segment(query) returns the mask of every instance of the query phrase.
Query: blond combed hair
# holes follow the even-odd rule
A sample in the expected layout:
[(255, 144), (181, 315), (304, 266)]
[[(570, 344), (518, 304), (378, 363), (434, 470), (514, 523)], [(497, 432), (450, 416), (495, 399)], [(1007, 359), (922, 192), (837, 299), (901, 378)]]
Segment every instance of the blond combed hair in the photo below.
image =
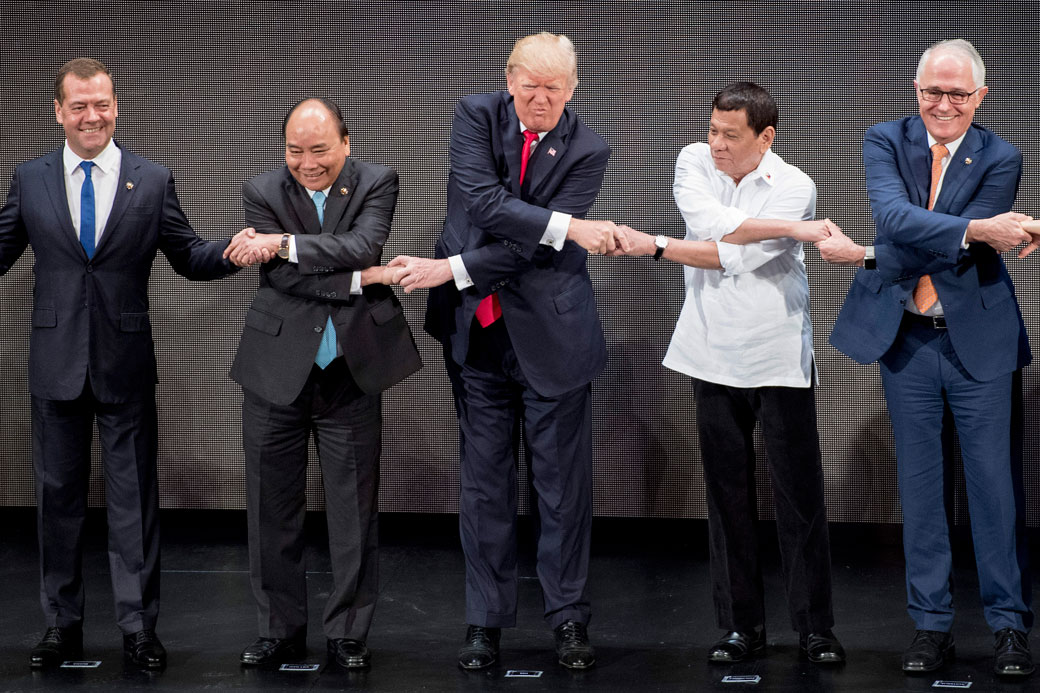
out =
[(546, 31), (526, 36), (517, 40), (507, 61), (505, 72), (508, 78), (517, 68), (523, 68), (532, 73), (543, 76), (567, 76), (568, 86), (572, 88), (578, 84), (576, 54), (573, 42), (565, 35), (556, 35)]

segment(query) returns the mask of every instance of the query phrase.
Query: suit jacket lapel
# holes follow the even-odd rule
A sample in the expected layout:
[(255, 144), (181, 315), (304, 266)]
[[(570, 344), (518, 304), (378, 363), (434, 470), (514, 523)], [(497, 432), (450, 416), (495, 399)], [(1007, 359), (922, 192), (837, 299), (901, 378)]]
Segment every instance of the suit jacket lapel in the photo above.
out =
[(505, 105), (502, 111), (499, 123), (502, 133), (501, 140), (508, 173), (508, 182), (511, 192), (519, 198), (521, 189), (519, 178), (520, 174), (522, 151), (524, 139), (520, 129), (520, 123), (515, 108), (512, 97), (507, 95)]
[(80, 244), (69, 209), (64, 177), (62, 149), (59, 148), (47, 158), (47, 170), (44, 182), (50, 198), (54, 207), (55, 217), (67, 238), (82, 250), (85, 256), (85, 252)]
[(314, 234), (322, 232), (319, 222), (317, 212), (312, 199), (307, 190), (293, 178), (287, 166), (284, 170), (285, 179), (282, 185), (289, 203), (288, 207), (296, 214), (297, 227), (301, 232)]
[[(966, 182), (973, 177), (972, 172), (976, 169), (971, 165), (978, 159), (981, 146), (981, 138), (976, 129), (969, 127), (964, 139), (949, 163), (943, 179), (942, 186), (934, 206), (935, 211), (947, 212), (951, 211), (951, 202), (959, 198), (959, 192)], [(953, 209), (953, 213), (959, 212), (959, 209)]]
[(110, 238), (117, 232), (119, 223), (125, 212), (133, 200), (140, 181), (139, 176), (140, 162), (125, 150), (120, 148), (121, 155), (120, 174), (111, 211), (101, 236), (95, 248), (95, 258), (108, 243)]
[(931, 182), (931, 153), (928, 143), (927, 133), (922, 120), (919, 117), (912, 121), (906, 135), (906, 151), (914, 188), (918, 194), (915, 204), (923, 208), (927, 208)]
[(523, 186), (525, 197), (537, 191), (539, 186), (552, 171), (558, 161), (562, 159), (567, 150), (567, 135), (571, 132), (570, 120), (571, 116), (569, 112), (565, 110), (555, 128), (551, 131), (541, 140), (529, 159)]
[(323, 230), (335, 231), (347, 207), (356, 186), (358, 177), (356, 162), (348, 157), (337, 179), (330, 189), (325, 205)]

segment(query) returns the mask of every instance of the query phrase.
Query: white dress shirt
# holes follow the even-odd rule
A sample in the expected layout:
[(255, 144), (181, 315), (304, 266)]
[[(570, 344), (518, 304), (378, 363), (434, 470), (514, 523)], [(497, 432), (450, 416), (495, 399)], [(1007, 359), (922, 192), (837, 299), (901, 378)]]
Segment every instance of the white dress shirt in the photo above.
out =
[[(355, 295), (362, 295), (361, 278), (361, 273), (358, 271), (353, 271), (351, 277), (350, 294)], [(298, 264), (299, 261), (296, 247), (295, 234), (289, 235), (289, 262)], [(313, 198), (317, 191), (304, 188), (313, 203)], [(331, 189), (331, 185), (322, 191), (325, 196), (326, 204), (328, 199), (328, 195)]]
[[(92, 161), (94, 165), (91, 176), (94, 191), (95, 205), (95, 249), (100, 240), (112, 209), (118, 185), (121, 168), (121, 152), (111, 138), (106, 146)], [(79, 166), (85, 160), (73, 152), (66, 141), (63, 151), (63, 167), (65, 186), (70, 214), (78, 238), (80, 234), (81, 218), (81, 190), (87, 173)]]
[(686, 226), (686, 240), (716, 241), (722, 271), (684, 267), (686, 298), (662, 365), (698, 379), (728, 386), (748, 388), (768, 386), (809, 387), (813, 374), (813, 349), (808, 286), (801, 242), (787, 237), (743, 245), (719, 242), (749, 218), (796, 220), (809, 220), (815, 216), (816, 188), (810, 177), (768, 150), (757, 168), (742, 178), (739, 185), (715, 167), (707, 143), (695, 143), (684, 148), (678, 157), (673, 192)]
[[(551, 246), (558, 252), (563, 249), (572, 215), (553, 210), (548, 224), (539, 244)], [(456, 286), (460, 291), (474, 285), (460, 255), (455, 255), (448, 258)], [(538, 135), (538, 140), (532, 143), (529, 157), (533, 155), (535, 150), (540, 142), (549, 133), (541, 131)], [(521, 122), (519, 126), (521, 134), (528, 129)]]

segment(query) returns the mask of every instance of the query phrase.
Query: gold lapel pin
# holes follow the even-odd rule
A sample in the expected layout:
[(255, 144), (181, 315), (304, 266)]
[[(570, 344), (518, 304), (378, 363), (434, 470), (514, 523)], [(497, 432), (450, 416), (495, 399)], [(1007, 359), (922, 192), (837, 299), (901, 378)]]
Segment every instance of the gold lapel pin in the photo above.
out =
[(135, 187), (134, 186), (133, 182), (129, 181), (127, 181), (125, 185), (125, 186), (127, 190), (131, 190)]
[(344, 187), (341, 187), (339, 191), (341, 196), (345, 196), (349, 193), (348, 188)]
[(970, 157), (966, 157), (968, 158), (965, 158), (964, 163), (965, 165), (969, 165), (972, 163), (972, 159)]

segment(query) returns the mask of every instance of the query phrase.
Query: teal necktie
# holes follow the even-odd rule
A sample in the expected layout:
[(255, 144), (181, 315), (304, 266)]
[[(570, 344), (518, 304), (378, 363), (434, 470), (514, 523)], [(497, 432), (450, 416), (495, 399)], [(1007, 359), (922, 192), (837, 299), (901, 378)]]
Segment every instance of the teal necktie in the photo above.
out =
[(79, 166), (85, 171), (85, 178), (81, 188), (81, 208), (80, 241), (89, 260), (94, 255), (96, 233), (95, 226), (95, 195), (92, 180), (92, 169), (95, 164), (91, 161), (82, 161)]
[[(321, 342), (320, 343), (314, 361), (321, 369), (325, 369), (332, 361), (336, 357), (337, 345), (335, 329), (330, 315), (327, 319)], [(321, 191), (316, 191), (312, 197), (318, 216), (319, 224), (323, 224), (324, 212), (324, 205), (326, 197), (325, 193)]]

